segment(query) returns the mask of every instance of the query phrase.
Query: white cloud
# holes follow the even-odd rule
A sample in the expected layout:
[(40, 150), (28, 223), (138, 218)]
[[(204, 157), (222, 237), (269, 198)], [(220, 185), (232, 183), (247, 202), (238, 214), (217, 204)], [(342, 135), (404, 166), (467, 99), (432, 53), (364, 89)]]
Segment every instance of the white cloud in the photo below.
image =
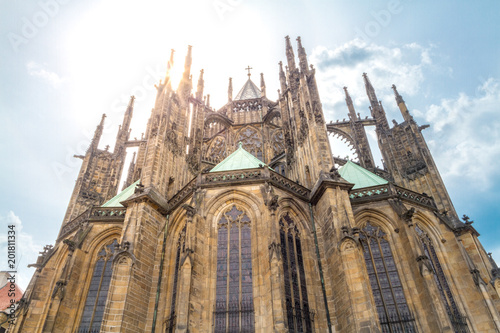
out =
[(6, 216), (0, 216), (0, 254), (2, 257), (0, 270), (12, 271), (14, 270), (7, 266), (8, 245), (7, 238), (9, 227), (14, 224), (16, 253), (15, 263), (17, 272), (16, 283), (24, 290), (25, 290), (35, 270), (34, 268), (28, 268), (27, 265), (35, 263), (38, 256), (38, 252), (43, 248), (34, 242), (32, 235), (24, 231), (22, 222), (19, 217), (14, 214), (11, 210)]
[(431, 124), (431, 140), (429, 144), (434, 153), (437, 164), (441, 166), (440, 171), (444, 178), (455, 177), (462, 182), (467, 181), (475, 182), (478, 188), (484, 191), (490, 189), (493, 184), (493, 179), (499, 177), (498, 162), (500, 158), (500, 115), (498, 111), (498, 105), (500, 105), (500, 81), (490, 78), (477, 87), (477, 95), (473, 96), (461, 93), (455, 98), (444, 99), (438, 104), (432, 104), (422, 116)]
[(332, 50), (321, 46), (314, 49), (311, 58), (311, 63), (316, 64), (319, 70), (317, 72), (318, 86), (321, 91), (322, 101), (325, 105), (324, 110), (328, 119), (341, 119), (347, 115), (347, 108), (345, 104), (345, 98), (342, 87), (347, 86), (355, 105), (364, 107), (358, 111), (363, 115), (369, 115), (366, 109), (367, 103), (366, 93), (361, 75), (366, 72), (377, 91), (379, 99), (386, 103), (394, 103), (394, 97), (390, 88), (393, 83), (397, 84), (399, 93), (410, 96), (420, 93), (420, 87), (425, 78), (424, 72), (434, 66), (432, 52), (433, 46), (424, 47), (416, 43), (407, 44), (402, 46), (387, 47), (374, 44), (368, 44), (360, 39), (354, 39)]
[(40, 78), (41, 79), (47, 82), (52, 86), (57, 89), (63, 81), (63, 80), (57, 73), (49, 71), (50, 70), (45, 69), (43, 65), (38, 64), (33, 61), (31, 61), (27, 63), (26, 67), (29, 75)]

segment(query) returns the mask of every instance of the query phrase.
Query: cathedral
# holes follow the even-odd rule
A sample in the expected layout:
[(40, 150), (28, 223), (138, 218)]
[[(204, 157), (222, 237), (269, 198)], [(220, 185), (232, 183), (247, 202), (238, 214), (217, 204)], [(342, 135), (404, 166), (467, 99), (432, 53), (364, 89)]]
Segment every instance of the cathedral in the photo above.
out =
[[(142, 138), (130, 139), (130, 126), (134, 110), (134, 96), (130, 99), (112, 151), (98, 148), (105, 120), (104, 114), (85, 155), (78, 156), (83, 162), (55, 246), (46, 246), (34, 265), (37, 269), (20, 303), (15, 322), (7, 332), (157, 332), (460, 332), (500, 332), (500, 269), (478, 240), (479, 235), (468, 216), (458, 217), (422, 132), (427, 126), (416, 123), (395, 85), (391, 87), (403, 119), (390, 124), (367, 74), (359, 75), (364, 82), (371, 112), (367, 117), (356, 112), (348, 90), (344, 88), (347, 119), (339, 122), (325, 120), (313, 66), (309, 64), (299, 36), (295, 48), (287, 35), (285, 39), (286, 64), (278, 63), (280, 89), (276, 102), (267, 98), (263, 73), (255, 84), (249, 72), (247, 81), (235, 95), (229, 78), (226, 104), (217, 109), (210, 106), (209, 95), (204, 95), (203, 69), (194, 83), (191, 75), (192, 49), (188, 47), (183, 74), (177, 89), (171, 88), (170, 71), (174, 62), (172, 50), (165, 79), (157, 83), (157, 96)], [(329, 139), (333, 134), (346, 140), (357, 154), (354, 161), (333, 157)], [(384, 167), (376, 167), (365, 128), (374, 126)], [(136, 148), (131, 165), (124, 166), (127, 148)], [(123, 169), (128, 169), (124, 187), (119, 189)]]

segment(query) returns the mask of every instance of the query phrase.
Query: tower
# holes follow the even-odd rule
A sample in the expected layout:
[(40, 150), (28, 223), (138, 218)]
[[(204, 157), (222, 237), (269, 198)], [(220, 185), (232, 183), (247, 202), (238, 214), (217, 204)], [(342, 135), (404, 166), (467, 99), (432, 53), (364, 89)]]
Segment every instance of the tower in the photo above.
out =
[[(248, 78), (235, 97), (230, 77), (227, 103), (218, 109), (211, 108), (202, 69), (193, 93), (191, 67), (193, 49), (189, 45), (180, 84), (175, 90), (169, 80), (174, 52), (170, 56), (165, 79), (157, 85), (157, 97), (143, 137), (139, 140), (128, 140), (134, 98), (128, 106), (113, 153), (98, 149), (102, 120), (86, 155), (62, 228), (54, 247), (47, 246), (33, 266), (37, 268), (20, 305), (20, 314), (11, 330), (15, 332), (397, 332), (494, 332), (500, 330), (500, 274), (497, 266), (480, 245), (477, 232), (467, 216), (463, 222), (441, 210), (452, 207), (423, 136), (394, 86), (397, 101), (405, 122), (390, 128), (385, 113), (366, 74), (364, 78), (372, 115), (364, 120), (355, 111), (349, 92), (344, 88), (350, 120), (326, 124), (315, 77), (315, 69), (309, 65), (301, 39), (297, 38), (298, 64), (288, 35), (285, 39), (286, 66), (279, 62), (280, 91), (276, 102), (267, 97), (264, 75), (260, 73), (260, 89), (252, 80), (251, 66), (246, 67)], [(355, 147), (360, 162), (334, 160), (329, 146), (328, 132), (344, 136)], [(364, 127), (375, 126), (386, 169), (375, 167)], [(130, 166), (125, 189), (116, 194), (126, 147), (139, 147)], [(81, 201), (90, 184), (95, 184), (95, 201)]]

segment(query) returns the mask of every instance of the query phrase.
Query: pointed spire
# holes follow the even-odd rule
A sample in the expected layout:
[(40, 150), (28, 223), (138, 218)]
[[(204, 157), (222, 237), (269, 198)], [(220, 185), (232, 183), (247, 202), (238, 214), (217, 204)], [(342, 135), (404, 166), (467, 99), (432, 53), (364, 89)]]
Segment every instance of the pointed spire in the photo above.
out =
[(296, 68), (294, 54), (292, 46), (290, 41), (290, 37), (288, 35), (285, 37), (286, 41), (286, 53), (288, 65), (289, 70), (292, 71)]
[(349, 114), (350, 119), (353, 121), (357, 120), (357, 118), (355, 110), (353, 104), (353, 102), (348, 92), (347, 87), (343, 87), (343, 88), (345, 92), (346, 98), (345, 98), (347, 106), (348, 106)]
[(203, 95), (204, 85), (204, 78), (203, 80), (204, 71), (202, 68), (200, 71), (200, 74), (197, 86), (196, 98), (200, 101)]
[(412, 118), (406, 106), (405, 102), (402, 97), (397, 90), (396, 86), (393, 83), (392, 88), (393, 90), (395, 95), (395, 99), (402, 115), (405, 121), (410, 121)]
[(131, 120), (132, 120), (135, 97), (135, 96), (132, 95), (130, 98), (129, 103), (125, 112), (123, 121), (122, 126), (122, 130), (128, 132), (130, 127)]
[(232, 101), (233, 91), (232, 83), (232, 79), (230, 76), (229, 80), (228, 89), (228, 102), (231, 102)]
[(281, 90), (281, 92), (285, 92), (287, 88), (286, 80), (286, 76), (283, 69), (283, 64), (280, 60), (279, 65), (280, 69), (279, 71), (279, 75)]
[(166, 85), (167, 91), (171, 91), (172, 89), (171, 84), (171, 80), (170, 73), (174, 63), (174, 54), (175, 50), (173, 49), (171, 49), (171, 53), (170, 58), (167, 64), (167, 70), (164, 84)]
[(206, 106), (209, 107), (210, 107), (210, 94), (207, 94), (206, 97)]
[(192, 79), (190, 71), (191, 70), (192, 58), (192, 46), (188, 44), (188, 52), (185, 59), (185, 62), (183, 75), (178, 89), (181, 94), (188, 97), (192, 88)]
[(264, 97), (266, 96), (266, 87), (264, 79), (264, 75), (263, 73), (259, 74), (261, 75), (261, 80), (260, 84), (261, 88), (261, 96)]
[(373, 87), (367, 75), (367, 73), (363, 73), (363, 77), (365, 85), (365, 88), (369, 99), (372, 106), (372, 108), (374, 104), (376, 105), (378, 104), (378, 100)]
[(381, 129), (385, 132), (389, 131), (389, 126), (387, 120), (385, 112), (380, 101), (378, 101), (375, 91), (366, 73), (363, 73), (363, 76), (365, 84), (366, 91), (370, 102), (370, 108), (372, 115), (375, 119), (377, 124), (377, 128)]
[(95, 150), (98, 148), (99, 142), (103, 132), (104, 123), (106, 116), (106, 114), (103, 114), (100, 122), (96, 129), (90, 145), (89, 150)]
[(301, 71), (301, 72), (306, 73), (309, 71), (308, 67), (307, 56), (305, 50), (305, 49), (302, 45), (301, 40), (301, 36), (297, 37), (298, 49), (299, 64)]

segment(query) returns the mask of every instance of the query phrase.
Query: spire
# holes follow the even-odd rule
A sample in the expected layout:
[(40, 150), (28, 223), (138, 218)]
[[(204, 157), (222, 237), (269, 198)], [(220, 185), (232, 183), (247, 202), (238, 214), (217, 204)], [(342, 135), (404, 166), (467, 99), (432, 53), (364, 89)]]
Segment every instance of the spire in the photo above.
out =
[(128, 132), (130, 127), (131, 120), (132, 120), (135, 97), (135, 96), (132, 95), (130, 98), (129, 103), (125, 112), (123, 121), (122, 126), (122, 130)]
[(406, 106), (405, 102), (402, 97), (397, 90), (396, 86), (393, 83), (392, 88), (393, 90), (395, 95), (395, 99), (402, 115), (405, 121), (410, 121), (412, 118)]
[(231, 102), (232, 100), (233, 90), (232, 83), (232, 79), (230, 76), (229, 80), (228, 89), (228, 102)]
[(192, 88), (192, 80), (190, 72), (191, 68), (192, 60), (192, 46), (188, 44), (188, 52), (185, 59), (185, 62), (183, 75), (178, 89), (181, 94), (185, 96), (189, 94)]
[(355, 110), (353, 104), (353, 102), (348, 92), (347, 87), (343, 87), (346, 96), (345, 100), (349, 110), (349, 116), (352, 121), (358, 120), (357, 119), (357, 118)]
[(164, 84), (166, 85), (167, 91), (171, 91), (171, 80), (170, 76), (171, 68), (173, 67), (174, 59), (174, 54), (175, 50), (173, 49), (171, 49), (171, 53), (170, 58), (167, 64), (167, 70)]
[(206, 106), (209, 107), (210, 107), (210, 94), (207, 94), (206, 97)]
[(372, 115), (376, 121), (377, 125), (376, 126), (384, 131), (388, 131), (389, 127), (386, 116), (385, 112), (380, 101), (378, 101), (375, 91), (366, 73), (363, 73), (363, 76), (365, 84), (366, 91), (370, 102), (370, 108)]
[(280, 69), (279, 72), (279, 77), (280, 81), (281, 91), (283, 93), (286, 91), (287, 87), (286, 80), (286, 76), (283, 69), (283, 64), (280, 60), (279, 65)]
[(292, 71), (296, 68), (295, 62), (293, 49), (291, 45), (290, 38), (288, 35), (285, 37), (286, 41), (286, 53), (288, 65), (289, 70)]
[(302, 45), (301, 40), (301, 36), (297, 37), (298, 48), (299, 66), (301, 70), (301, 72), (306, 73), (307, 73), (309, 69), (308, 68), (307, 56), (304, 48)]
[(371, 104), (373, 108), (373, 106), (378, 104), (378, 100), (373, 87), (367, 75), (367, 73), (363, 73), (363, 77), (367, 94)]
[(98, 148), (99, 142), (103, 132), (104, 123), (106, 116), (106, 114), (103, 114), (100, 122), (96, 129), (90, 145), (89, 150), (95, 150)]
[(264, 97), (266, 96), (266, 87), (264, 79), (264, 75), (263, 73), (259, 74), (261, 75), (261, 84), (260, 82), (261, 90), (261, 96)]
[(200, 71), (200, 74), (197, 86), (196, 98), (200, 101), (203, 95), (204, 85), (204, 81), (203, 77), (204, 71), (202, 68)]

